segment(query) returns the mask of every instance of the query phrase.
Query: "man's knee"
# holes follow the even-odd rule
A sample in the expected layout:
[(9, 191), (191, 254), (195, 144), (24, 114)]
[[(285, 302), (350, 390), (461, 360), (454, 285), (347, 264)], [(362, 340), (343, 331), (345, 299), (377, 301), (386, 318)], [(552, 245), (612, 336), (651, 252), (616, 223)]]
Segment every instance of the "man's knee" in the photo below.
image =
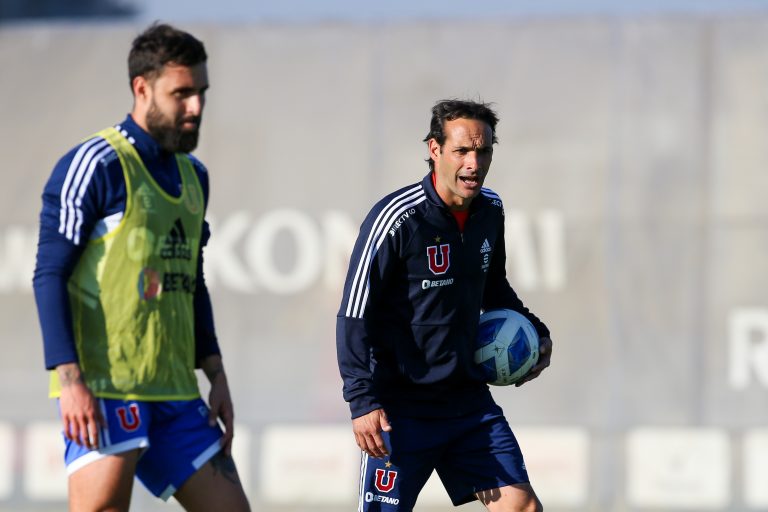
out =
[(542, 504), (539, 500), (532, 488), (528, 488), (526, 493), (523, 499), (519, 501), (516, 505), (509, 509), (512, 512), (543, 512), (543, 508)]
[(504, 508), (501, 512), (543, 512), (543, 507), (541, 503), (535, 495), (532, 495), (520, 502), (514, 503), (508, 508)]
[(536, 496), (533, 496), (526, 508), (525, 507), (524, 512), (543, 512), (543, 506)]
[(489, 512), (543, 512), (543, 506), (529, 484), (523, 484), (482, 491), (476, 494), (479, 501), (485, 505)]

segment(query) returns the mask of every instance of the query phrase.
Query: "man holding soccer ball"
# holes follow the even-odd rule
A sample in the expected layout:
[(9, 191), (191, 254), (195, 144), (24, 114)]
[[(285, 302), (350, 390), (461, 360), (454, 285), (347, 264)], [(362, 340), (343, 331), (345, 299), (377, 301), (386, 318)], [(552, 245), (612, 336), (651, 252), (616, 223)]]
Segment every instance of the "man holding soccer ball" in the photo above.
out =
[[(174, 496), (186, 510), (247, 511), (249, 506), (230, 453), (234, 417), (231, 398), (214, 329), (210, 300), (202, 275), (202, 248), (209, 235), (204, 217), (208, 196), (208, 177), (204, 166), (188, 153), (196, 147), (208, 83), (205, 46), (192, 35), (165, 24), (154, 24), (134, 39), (128, 60), (129, 80), (134, 99), (133, 111), (118, 125), (101, 130), (72, 149), (57, 163), (44, 190), (34, 288), (44, 340), (45, 365), (51, 371), (51, 396), (57, 398), (63, 428), (70, 511), (129, 510), (134, 475), (155, 495), (164, 499)], [(202, 368), (211, 383), (208, 405), (201, 399), (194, 368)]]
[(491, 164), (497, 116), (486, 103), (445, 99), (433, 106), (428, 143), (430, 173), (420, 182), (391, 193), (375, 204), (363, 223), (353, 251), (337, 322), (337, 355), (344, 386), (344, 398), (350, 404), (354, 434), (362, 456), (358, 512), (412, 511), (420, 491), (435, 469), (455, 506), (478, 499), (492, 512), (539, 511), (543, 509), (528, 479), (520, 448), (499, 406), (495, 404), (483, 375), (472, 361), (480, 311), (503, 308), (519, 311), (532, 322), (540, 338), (540, 361), (516, 386), (537, 377), (550, 363), (552, 345), (547, 327), (525, 307), (506, 279), (503, 204), (498, 195), (483, 185)]

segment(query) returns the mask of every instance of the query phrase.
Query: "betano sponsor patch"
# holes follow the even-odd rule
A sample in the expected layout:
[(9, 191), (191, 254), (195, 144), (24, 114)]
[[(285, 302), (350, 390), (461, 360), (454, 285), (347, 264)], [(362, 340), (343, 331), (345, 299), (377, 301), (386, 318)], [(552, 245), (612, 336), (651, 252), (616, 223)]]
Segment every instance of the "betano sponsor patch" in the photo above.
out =
[(396, 505), (400, 504), (399, 503), (399, 499), (393, 497), (378, 495), (376, 495), (370, 492), (365, 492), (365, 501), (369, 503), (374, 502), (378, 502)]
[(427, 289), (446, 286), (454, 284), (454, 278), (448, 278), (450, 279), (436, 280), (422, 280), (422, 289)]

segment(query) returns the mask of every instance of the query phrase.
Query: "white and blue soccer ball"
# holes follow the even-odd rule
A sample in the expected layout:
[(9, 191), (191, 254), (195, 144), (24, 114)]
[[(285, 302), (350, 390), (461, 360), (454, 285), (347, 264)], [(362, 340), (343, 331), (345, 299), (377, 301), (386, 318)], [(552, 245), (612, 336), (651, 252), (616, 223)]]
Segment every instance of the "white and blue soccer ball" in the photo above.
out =
[(539, 355), (539, 337), (532, 323), (524, 316), (516, 311), (505, 309), (497, 309), (484, 312), (480, 317), (478, 334), (474, 357), (474, 361), (484, 374), (488, 383), (493, 385), (502, 386), (514, 384), (524, 376), (536, 365)]

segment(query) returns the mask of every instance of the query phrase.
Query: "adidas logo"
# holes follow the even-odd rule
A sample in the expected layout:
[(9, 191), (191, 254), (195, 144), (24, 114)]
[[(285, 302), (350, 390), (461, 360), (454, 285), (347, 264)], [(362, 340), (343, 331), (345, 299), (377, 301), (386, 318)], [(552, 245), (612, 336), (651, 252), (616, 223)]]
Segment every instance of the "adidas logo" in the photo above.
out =
[(492, 251), (492, 248), (490, 244), (487, 239), (485, 239), (481, 247), (480, 252), (481, 254), (488, 253)]
[(190, 245), (188, 241), (180, 218), (177, 218), (169, 233), (166, 237), (160, 253), (161, 258), (166, 259), (180, 259), (191, 260), (192, 253)]

